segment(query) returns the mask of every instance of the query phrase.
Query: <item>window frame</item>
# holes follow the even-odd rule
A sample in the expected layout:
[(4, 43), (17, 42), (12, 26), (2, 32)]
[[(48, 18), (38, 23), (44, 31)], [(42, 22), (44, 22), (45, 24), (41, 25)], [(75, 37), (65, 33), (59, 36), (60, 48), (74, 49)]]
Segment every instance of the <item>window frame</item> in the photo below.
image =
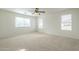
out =
[[(65, 14), (65, 15), (61, 15), (61, 30), (65, 30), (65, 31), (72, 31), (72, 14)], [(68, 28), (68, 27), (70, 27)], [(65, 17), (65, 18), (64, 18)], [(69, 17), (69, 18), (68, 17)], [(70, 29), (69, 29), (70, 28)]]
[(38, 27), (39, 29), (43, 29), (43, 24), (44, 26), (43, 21), (43, 20), (44, 19), (40, 18), (38, 20)]
[[(31, 27), (31, 22), (30, 18), (20, 17), (16, 17), (15, 20), (15, 27), (18, 28), (24, 28)], [(21, 21), (23, 21), (24, 23), (24, 24), (23, 24), (20, 26), (18, 26), (19, 22), (18, 24), (17, 21), (18, 23), (17, 18), (22, 18)], [(29, 20), (29, 25), (25, 25), (25, 24), (25, 20), (29, 19), (27, 20)], [(23, 19), (24, 20), (22, 20), (22, 19)]]

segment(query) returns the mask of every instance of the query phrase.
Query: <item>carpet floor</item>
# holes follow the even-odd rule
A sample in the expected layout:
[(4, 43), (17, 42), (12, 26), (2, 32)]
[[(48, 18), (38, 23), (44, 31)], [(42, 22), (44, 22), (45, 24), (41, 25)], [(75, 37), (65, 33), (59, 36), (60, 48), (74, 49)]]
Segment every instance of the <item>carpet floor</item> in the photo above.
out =
[(28, 33), (30, 34), (20, 35), (18, 36), (5, 39), (1, 39), (0, 42), (0, 51), (79, 51), (79, 40), (78, 39), (74, 39), (65, 37), (58, 36), (45, 34), (43, 33)]

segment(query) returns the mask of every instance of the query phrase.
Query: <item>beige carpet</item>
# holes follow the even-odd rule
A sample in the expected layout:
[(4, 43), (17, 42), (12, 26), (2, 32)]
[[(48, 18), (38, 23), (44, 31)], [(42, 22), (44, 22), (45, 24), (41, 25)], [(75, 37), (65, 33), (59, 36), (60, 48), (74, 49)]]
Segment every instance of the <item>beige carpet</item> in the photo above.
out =
[(18, 36), (6, 39), (0, 39), (0, 51), (79, 51), (79, 40), (78, 39), (74, 39), (63, 37), (51, 35), (49, 35), (41, 33), (28, 33), (30, 34), (22, 35)]

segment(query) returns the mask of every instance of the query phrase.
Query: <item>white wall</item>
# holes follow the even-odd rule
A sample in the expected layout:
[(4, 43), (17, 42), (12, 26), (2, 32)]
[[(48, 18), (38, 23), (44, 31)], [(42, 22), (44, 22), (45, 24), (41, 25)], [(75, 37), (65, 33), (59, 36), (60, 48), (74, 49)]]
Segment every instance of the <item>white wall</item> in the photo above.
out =
[[(18, 35), (23, 34), (25, 34), (29, 32), (37, 31), (38, 30), (40, 32), (44, 32), (50, 34), (61, 36), (72, 37), (70, 38), (75, 38), (79, 39), (79, 9), (69, 9), (67, 10), (66, 10), (59, 12), (48, 15), (44, 15), (40, 16), (39, 17), (38, 19), (41, 20), (39, 19), (43, 19), (43, 29), (37, 29), (37, 25), (39, 25), (37, 23), (37, 18), (35, 17), (30, 16), (26, 16), (19, 14), (5, 11), (1, 10), (0, 11), (0, 38), (4, 38)], [(60, 26), (61, 20), (61, 15), (65, 15), (66, 14), (72, 14), (72, 22), (73, 20), (72, 27), (73, 27), (71, 32), (69, 31), (62, 31)], [(15, 25), (15, 17), (17, 16), (23, 17), (27, 17), (31, 18), (31, 22), (32, 26), (29, 28), (16, 28)]]
[[(68, 37), (75, 38), (79, 39), (79, 9), (68, 9), (60, 12), (59, 12), (48, 15), (41, 16), (37, 19), (41, 19), (39, 18), (43, 19), (43, 29), (40, 29), (38, 30), (46, 33), (55, 35)], [(61, 22), (61, 15), (65, 15), (66, 14), (72, 14), (72, 31), (63, 31), (65, 30), (62, 31), (60, 26)]]
[[(36, 17), (28, 16), (26, 16), (19, 14), (11, 12), (0, 10), (0, 38), (4, 38), (18, 35), (23, 34), (30, 32), (35, 31), (36, 27), (35, 28), (36, 21)], [(23, 17), (27, 17), (25, 18), (29, 17), (31, 20), (31, 27), (29, 28), (16, 28), (15, 25), (15, 17), (19, 17), (17, 16)]]

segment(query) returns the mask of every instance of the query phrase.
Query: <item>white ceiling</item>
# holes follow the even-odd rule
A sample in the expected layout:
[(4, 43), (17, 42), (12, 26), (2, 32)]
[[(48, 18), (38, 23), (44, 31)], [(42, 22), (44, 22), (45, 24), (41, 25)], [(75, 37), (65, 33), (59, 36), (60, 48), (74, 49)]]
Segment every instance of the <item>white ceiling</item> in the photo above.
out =
[[(26, 15), (32, 15), (33, 11), (34, 13), (35, 8), (6, 8), (2, 9), (5, 10), (18, 13)], [(44, 14), (51, 14), (55, 12), (63, 11), (64, 10), (68, 8), (40, 8), (40, 10), (47, 12)]]

